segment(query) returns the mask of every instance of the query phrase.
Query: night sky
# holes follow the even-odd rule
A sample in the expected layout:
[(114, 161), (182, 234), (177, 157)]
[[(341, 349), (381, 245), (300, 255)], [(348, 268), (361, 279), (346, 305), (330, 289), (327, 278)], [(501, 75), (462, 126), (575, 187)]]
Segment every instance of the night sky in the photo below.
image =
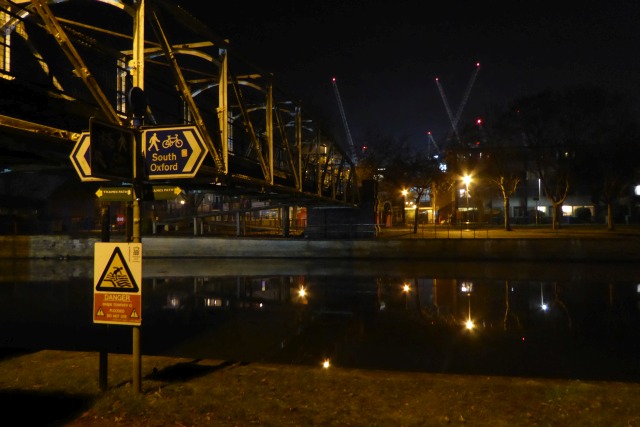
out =
[(333, 131), (344, 132), (332, 82), (336, 78), (345, 112), (356, 146), (368, 131), (400, 139), (406, 138), (413, 144), (426, 144), (428, 130), (441, 142), (451, 125), (435, 78), (439, 81), (454, 116), (469, 87), (477, 62), (480, 67), (465, 103), (460, 128), (489, 109), (502, 108), (519, 96), (537, 93), (547, 88), (561, 88), (586, 83), (640, 96), (640, 3), (634, 0), (590, 1), (446, 1), (436, 2), (357, 0), (296, 1), (292, 0), (239, 4), (235, 2), (212, 5), (194, 0), (179, 0), (178, 4), (208, 25), (215, 33), (230, 40), (232, 48), (263, 69), (273, 73), (277, 84), (295, 96)]

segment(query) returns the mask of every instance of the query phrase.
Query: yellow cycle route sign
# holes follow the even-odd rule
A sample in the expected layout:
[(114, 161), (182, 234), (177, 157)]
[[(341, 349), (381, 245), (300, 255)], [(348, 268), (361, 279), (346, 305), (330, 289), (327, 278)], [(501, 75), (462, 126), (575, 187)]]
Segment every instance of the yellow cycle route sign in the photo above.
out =
[(93, 323), (141, 325), (142, 315), (141, 286), (142, 280), (142, 243), (123, 243), (97, 242), (94, 249), (94, 290)]

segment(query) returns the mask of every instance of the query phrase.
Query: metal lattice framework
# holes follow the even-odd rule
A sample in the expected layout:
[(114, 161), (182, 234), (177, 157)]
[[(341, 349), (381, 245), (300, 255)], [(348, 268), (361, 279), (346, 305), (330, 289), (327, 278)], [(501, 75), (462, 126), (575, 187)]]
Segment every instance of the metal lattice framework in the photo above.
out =
[(308, 116), (300, 105), (275, 84), (271, 75), (263, 72), (236, 54), (230, 45), (187, 11), (166, 0), (67, 0), (0, 1), (1, 48), (0, 58), (0, 129), (2, 146), (13, 155), (4, 156), (0, 167), (6, 171), (33, 166), (72, 167), (65, 158), (93, 117), (119, 126), (132, 126), (133, 115), (128, 95), (133, 87), (143, 89), (147, 104), (143, 126), (196, 125), (210, 153), (188, 186), (214, 186), (241, 194), (266, 194), (300, 201), (350, 204), (356, 202), (355, 166), (341, 147)]

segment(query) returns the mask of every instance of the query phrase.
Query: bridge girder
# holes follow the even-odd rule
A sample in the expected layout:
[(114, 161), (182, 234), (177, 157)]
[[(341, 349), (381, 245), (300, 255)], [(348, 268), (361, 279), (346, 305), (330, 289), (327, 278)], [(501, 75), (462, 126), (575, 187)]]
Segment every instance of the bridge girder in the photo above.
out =
[[(134, 2), (116, 0), (102, 1), (14, 1), (0, 0), (0, 35), (5, 46), (0, 57), (0, 85), (10, 89), (0, 104), (0, 132), (13, 138), (4, 138), (3, 147), (22, 135), (38, 135), (37, 143), (17, 144), (14, 151), (28, 157), (48, 144), (61, 144), (70, 153), (80, 133), (88, 128), (90, 117), (133, 127), (131, 108), (126, 99), (138, 72), (148, 103), (144, 126), (158, 126), (192, 124), (198, 127), (209, 150), (209, 156), (191, 184), (195, 186), (215, 183), (215, 190), (222, 186), (250, 193), (279, 195), (288, 199), (340, 204), (357, 204), (358, 199), (355, 181), (355, 166), (341, 147), (308, 116), (302, 107), (274, 82), (273, 77), (241, 58), (228, 43), (187, 12), (168, 1), (156, 0)], [(142, 64), (135, 62), (137, 26), (149, 21), (153, 30), (150, 35), (143, 31)], [(0, 167), (9, 171), (18, 161), (8, 156)], [(141, 4), (147, 6), (145, 11), (135, 9)], [(66, 167), (74, 169), (69, 161)]]

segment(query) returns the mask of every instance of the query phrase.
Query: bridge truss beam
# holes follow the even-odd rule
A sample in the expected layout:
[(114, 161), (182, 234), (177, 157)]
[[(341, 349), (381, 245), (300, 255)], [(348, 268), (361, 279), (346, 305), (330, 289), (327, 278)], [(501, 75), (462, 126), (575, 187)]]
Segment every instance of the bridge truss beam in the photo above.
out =
[[(230, 45), (212, 30), (172, 2), (163, 0), (145, 0), (146, 10), (135, 9), (137, 4), (120, 0), (75, 2), (38, 0), (18, 1), (0, 0), (0, 36), (4, 44), (0, 59), (0, 89), (14, 98), (0, 105), (0, 132), (6, 134), (38, 133), (43, 128), (52, 129), (53, 139), (40, 138), (11, 147), (18, 157), (26, 157), (40, 150), (44, 144), (67, 141), (69, 154), (80, 134), (88, 128), (91, 116), (116, 124), (132, 125), (132, 113), (126, 97), (136, 81), (143, 88), (148, 104), (143, 126), (159, 126), (192, 124), (198, 127), (210, 152), (197, 176), (181, 186), (215, 190), (222, 186), (250, 194), (265, 194), (306, 203), (351, 204), (356, 200), (355, 165), (337, 143), (274, 81), (273, 77), (243, 59)], [(0, 168), (14, 171), (14, 157), (6, 156)], [(74, 170), (67, 157), (67, 164), (60, 159), (59, 167)], [(149, 34), (141, 27), (145, 23), (154, 29)], [(22, 161), (23, 170), (29, 166)], [(142, 33), (142, 41), (135, 40)]]

